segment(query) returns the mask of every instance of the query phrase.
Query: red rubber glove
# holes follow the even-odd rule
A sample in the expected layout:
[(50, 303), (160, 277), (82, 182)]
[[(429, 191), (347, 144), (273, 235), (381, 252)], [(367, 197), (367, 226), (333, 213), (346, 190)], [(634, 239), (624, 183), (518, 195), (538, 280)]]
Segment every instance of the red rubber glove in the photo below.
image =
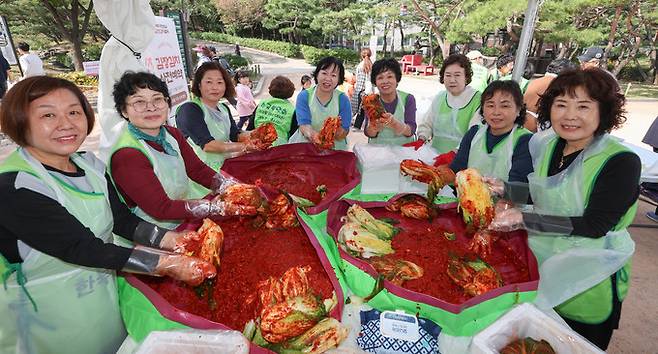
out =
[(434, 158), (434, 166), (445, 165), (449, 165), (454, 159), (456, 155), (456, 151), (449, 151), (449, 152), (442, 154), (441, 154)]
[(402, 146), (407, 147), (413, 147), (416, 151), (420, 149), (425, 142), (425, 141), (420, 139), (413, 142), (407, 143), (402, 145)]

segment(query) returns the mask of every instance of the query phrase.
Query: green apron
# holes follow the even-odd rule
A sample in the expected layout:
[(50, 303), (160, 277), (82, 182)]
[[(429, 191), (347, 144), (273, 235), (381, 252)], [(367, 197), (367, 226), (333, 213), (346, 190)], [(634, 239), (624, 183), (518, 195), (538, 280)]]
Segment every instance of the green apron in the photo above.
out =
[[(314, 87), (307, 89), (309, 100), (309, 107), (311, 115), (311, 127), (317, 132), (321, 131), (324, 121), (331, 116), (336, 116), (340, 117), (340, 95), (344, 94), (337, 90), (333, 91), (332, 97), (325, 107), (318, 100), (315, 95), (317, 86)], [(289, 138), (289, 143), (296, 143), (309, 142), (307, 138), (302, 134), (300, 128)], [(341, 141), (335, 141), (334, 149), (339, 150), (347, 150), (347, 143), (345, 138)]]
[[(522, 76), (519, 83), (518, 81), (519, 86), (521, 89), (522, 93), (525, 93), (529, 84), (529, 80), (528, 80), (523, 77)], [(509, 74), (499, 78), (499, 80), (504, 81), (512, 80), (512, 74)]]
[[(144, 154), (149, 160), (153, 166), (153, 170), (169, 199), (174, 200), (181, 200), (190, 199), (190, 181), (188, 177), (178, 143), (174, 137), (167, 132), (166, 137), (167, 142), (172, 146), (177, 153), (177, 156), (169, 155), (163, 152), (158, 151), (150, 146), (145, 141), (136, 139), (129, 131), (125, 127), (117, 142), (111, 151), (110, 160), (114, 153), (123, 148), (132, 148), (137, 150)], [(180, 225), (181, 220), (159, 220), (152, 217), (137, 205), (132, 210), (134, 214), (147, 221), (167, 229), (173, 230)]]
[[(28, 251), (22, 263), (8, 264), (5, 258), (0, 256), (0, 260), (10, 270), (3, 273), (4, 289), (0, 288), (0, 353), (105, 353), (116, 352), (126, 335), (119, 311), (115, 275), (115, 271), (91, 268), (70, 264), (26, 246)], [(94, 192), (84, 192), (48, 173), (46, 169), (24, 149), (20, 148), (7, 158), (0, 168), (0, 173), (19, 171), (33, 175), (54, 191), (58, 202), (73, 216), (105, 243), (112, 242), (113, 218), (108, 198), (107, 183), (103, 172), (94, 168), (88, 158), (77, 154), (71, 155), (71, 160), (85, 171), (85, 175)], [(20, 284), (24, 275), (26, 279), (23, 290)], [(29, 298), (35, 302), (36, 312)]]
[[(214, 140), (222, 142), (230, 142), (230, 127), (231, 129), (230, 115), (226, 107), (220, 103), (217, 104), (217, 110), (220, 112), (221, 118), (220, 120), (214, 118), (211, 114), (208, 108), (200, 99), (195, 97), (190, 101), (200, 107), (203, 112), (203, 119), (210, 133)], [(223, 153), (209, 152), (204, 151), (201, 147), (194, 143), (191, 138), (187, 138), (188, 142), (199, 158), (214, 170), (219, 172), (227, 154)]]
[[(381, 144), (401, 146), (402, 145), (411, 142), (415, 140), (413, 136), (408, 137), (401, 135), (400, 136), (396, 135), (393, 129), (389, 127), (384, 127), (375, 138), (369, 138), (369, 143), (374, 144)], [(405, 108), (409, 94), (401, 91), (397, 91), (397, 102), (395, 111), (393, 114), (394, 119), (404, 124), (405, 124)]]
[(273, 123), (277, 133), (277, 139), (271, 146), (276, 146), (284, 144), (288, 142), (288, 136), (292, 123), (293, 116), (296, 108), (287, 100), (276, 98), (270, 98), (261, 101), (256, 110), (254, 120), (255, 128), (269, 122)]
[(439, 106), (437, 114), (435, 115), (432, 127), (433, 132), (432, 145), (440, 154), (457, 149), (461, 140), (468, 129), (470, 121), (479, 108), (480, 104), (480, 93), (473, 90), (473, 95), (468, 103), (463, 107), (450, 107), (448, 103), (448, 92), (444, 91), (438, 98), (439, 102)]
[(473, 72), (471, 83), (469, 84), (472, 88), (481, 93), (485, 90), (488, 84), (488, 80), (490, 76), (489, 71), (486, 67), (476, 63), (471, 63), (471, 67)]
[(531, 133), (524, 128), (520, 128), (515, 123), (509, 135), (499, 142), (493, 149), (491, 153), (487, 153), (486, 141), (488, 125), (479, 126), (477, 132), (471, 142), (468, 160), (468, 167), (477, 169), (482, 175), (486, 176), (495, 177), (504, 181), (508, 181), (509, 173), (512, 166), (512, 157), (519, 138), (524, 135)]
[[(615, 228), (602, 237), (596, 239), (577, 236), (548, 234), (529, 232), (529, 244), (540, 265), (540, 281), (537, 302), (540, 307), (555, 307), (560, 314), (568, 318), (585, 323), (600, 323), (608, 318), (612, 310), (612, 290), (611, 275), (617, 273), (617, 282), (619, 293), (619, 299), (623, 299), (627, 291), (631, 257), (636, 246), (625, 228), (631, 223), (637, 209), (637, 201), (625, 214)], [(553, 176), (547, 177), (550, 160), (558, 140), (554, 130), (550, 129), (534, 135), (530, 142), (530, 150), (533, 160), (534, 172), (528, 176), (530, 191), (534, 205), (534, 211), (541, 214), (573, 217), (582, 216), (597, 176), (601, 169), (612, 156), (628, 150), (606, 134), (597, 138), (584, 150), (578, 156), (567, 169)]]

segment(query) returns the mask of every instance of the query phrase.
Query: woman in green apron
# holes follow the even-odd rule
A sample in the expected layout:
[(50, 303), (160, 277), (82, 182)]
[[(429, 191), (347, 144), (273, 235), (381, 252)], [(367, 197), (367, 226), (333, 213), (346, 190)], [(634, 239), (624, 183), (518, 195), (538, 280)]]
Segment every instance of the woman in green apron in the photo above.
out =
[[(186, 219), (246, 212), (255, 214), (255, 210), (249, 211), (239, 210), (216, 199), (212, 200), (200, 199), (211, 191), (219, 191), (236, 181), (213, 170), (199, 159), (178, 129), (165, 125), (169, 113), (170, 99), (166, 84), (153, 74), (142, 72), (137, 73), (127, 72), (115, 85), (113, 94), (116, 109), (128, 122), (111, 151), (109, 170), (113, 180), (122, 198), (135, 214), (144, 219), (166, 228), (173, 229)], [(203, 191), (192, 189), (192, 181), (205, 188)]]
[(413, 136), (416, 129), (416, 102), (414, 96), (405, 92), (398, 91), (397, 87), (402, 76), (399, 63), (395, 60), (390, 58), (378, 60), (373, 64), (371, 75), (371, 81), (377, 88), (379, 92), (381, 102), (386, 112), (382, 116), (382, 120), (372, 124), (369, 118), (366, 121), (365, 135), (369, 137), (369, 143), (395, 145), (399, 146), (414, 141)]
[(625, 100), (616, 81), (599, 68), (564, 72), (553, 80), (540, 100), (538, 121), (543, 131), (534, 135), (529, 144), (535, 171), (528, 176), (530, 196), (533, 202), (533, 212), (522, 212), (515, 208), (497, 210), (491, 229), (503, 231), (524, 228), (528, 230), (529, 244), (539, 263), (540, 281), (536, 303), (542, 308), (554, 307), (572, 328), (605, 351), (614, 330), (618, 327), (622, 302), (628, 290), (630, 273), (630, 262), (635, 246), (627, 230), (636, 212), (641, 165), (639, 157), (609, 135), (610, 130), (620, 127), (625, 120), (623, 106)]
[(188, 140), (189, 144), (203, 161), (215, 171), (219, 171), (225, 159), (243, 154), (255, 150), (248, 141), (249, 133), (242, 133), (233, 119), (228, 106), (219, 100), (235, 97), (236, 93), (234, 84), (229, 74), (222, 66), (215, 62), (208, 62), (200, 66), (195, 73), (191, 90), (194, 96), (190, 102), (185, 103), (179, 107), (176, 113), (176, 124)]
[(295, 113), (295, 106), (288, 100), (294, 93), (295, 87), (291, 80), (284, 76), (276, 76), (271, 82), (268, 89), (271, 98), (265, 99), (260, 102), (256, 109), (253, 123), (251, 122), (247, 129), (252, 130), (266, 123), (272, 123), (276, 129), (277, 135), (277, 140), (271, 145), (276, 146), (287, 143), (289, 138), (298, 128)]
[(419, 141), (425, 141), (432, 140), (431, 144), (440, 154), (455, 150), (469, 127), (480, 122), (479, 108), (480, 104), (480, 93), (468, 85), (471, 81), (472, 75), (471, 64), (467, 57), (461, 54), (454, 54), (445, 59), (440, 71), (440, 82), (445, 85), (445, 91), (439, 93), (433, 100), (430, 108), (424, 118), (418, 126), (417, 135)]
[(521, 91), (517, 83), (513, 81), (495, 81), (487, 86), (481, 97), (480, 114), (484, 117), (483, 124), (474, 126), (467, 132), (462, 140), (458, 151), (450, 166), (455, 173), (467, 168), (476, 168), (483, 176), (494, 177), (507, 182), (511, 181), (527, 183), (527, 175), (532, 172), (532, 162), (528, 147), (531, 133), (523, 127), (526, 115)]
[(344, 81), (345, 71), (342, 61), (332, 56), (323, 58), (319, 61), (313, 73), (313, 77), (316, 84), (315, 86), (301, 92), (297, 97), (295, 113), (299, 128), (289, 139), (289, 143), (297, 143), (310, 142), (319, 143), (318, 134), (321, 129), (326, 118), (333, 116), (340, 116), (341, 124), (335, 137), (335, 149), (347, 150), (346, 137), (349, 131), (352, 113), (349, 98), (343, 93), (335, 88)]
[[(94, 126), (94, 112), (81, 91), (69, 81), (45, 76), (27, 78), (16, 84), (3, 99), (0, 121), (4, 133), (21, 146), (0, 164), (0, 273), (3, 285), (0, 289), (0, 353), (114, 353), (125, 338), (125, 330), (120, 316), (115, 277), (117, 270), (156, 275), (168, 275), (195, 285), (215, 275), (215, 267), (198, 259), (165, 251), (174, 249), (186, 234), (169, 231), (139, 219), (122, 204), (106, 176), (104, 164), (91, 153), (76, 152)], [(113, 244), (113, 232), (143, 246), (125, 248)]]

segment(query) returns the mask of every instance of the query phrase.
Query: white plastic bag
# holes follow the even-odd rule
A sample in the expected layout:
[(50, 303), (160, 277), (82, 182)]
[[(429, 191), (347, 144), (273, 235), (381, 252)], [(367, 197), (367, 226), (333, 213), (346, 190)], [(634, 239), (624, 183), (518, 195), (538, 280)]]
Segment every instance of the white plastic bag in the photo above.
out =
[(433, 164), (434, 158), (438, 155), (435, 149), (428, 144), (423, 145), (419, 150), (409, 147), (372, 144), (359, 144), (354, 147), (354, 152), (358, 159), (362, 177), (361, 194), (368, 194), (397, 193), (419, 193), (424, 194), (427, 190), (427, 185), (419, 182), (413, 181), (408, 177), (402, 176), (399, 171), (400, 162), (405, 159), (409, 159), (420, 160), (428, 164)]
[(149, 334), (139, 348), (136, 354), (232, 354), (249, 354), (249, 342), (240, 332), (232, 330), (192, 330), (160, 331), (154, 331)]
[(604, 353), (579, 334), (544, 313), (531, 304), (525, 303), (516, 307), (474, 337), (471, 346), (471, 354), (495, 354), (514, 340), (530, 337), (538, 341), (542, 339), (547, 341), (557, 353)]

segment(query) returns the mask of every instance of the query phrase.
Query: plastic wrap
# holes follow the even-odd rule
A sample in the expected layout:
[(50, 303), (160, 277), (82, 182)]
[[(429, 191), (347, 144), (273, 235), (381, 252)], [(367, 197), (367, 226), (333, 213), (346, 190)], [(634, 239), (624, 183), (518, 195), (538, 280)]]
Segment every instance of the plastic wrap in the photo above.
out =
[(509, 343), (520, 338), (531, 337), (536, 340), (546, 340), (557, 353), (605, 353), (599, 349), (577, 333), (536, 308), (533, 304), (523, 304), (514, 308), (494, 323), (474, 337), (471, 347), (472, 354), (496, 354)]
[(231, 330), (191, 330), (167, 331), (155, 331), (150, 333), (136, 352), (136, 354), (178, 354), (182, 353), (205, 354), (245, 354), (249, 353), (249, 342), (240, 332)]
[[(429, 144), (424, 145), (417, 151), (409, 147), (372, 144), (364, 144), (354, 146), (354, 152), (357, 157), (362, 176), (361, 194), (401, 193), (417, 193), (424, 194), (427, 190), (427, 185), (416, 181), (411, 180), (411, 178), (400, 175), (400, 162), (405, 159), (411, 159), (420, 160), (431, 165), (437, 153)], [(452, 191), (450, 187), (446, 187), (438, 194), (445, 196), (452, 196)]]

